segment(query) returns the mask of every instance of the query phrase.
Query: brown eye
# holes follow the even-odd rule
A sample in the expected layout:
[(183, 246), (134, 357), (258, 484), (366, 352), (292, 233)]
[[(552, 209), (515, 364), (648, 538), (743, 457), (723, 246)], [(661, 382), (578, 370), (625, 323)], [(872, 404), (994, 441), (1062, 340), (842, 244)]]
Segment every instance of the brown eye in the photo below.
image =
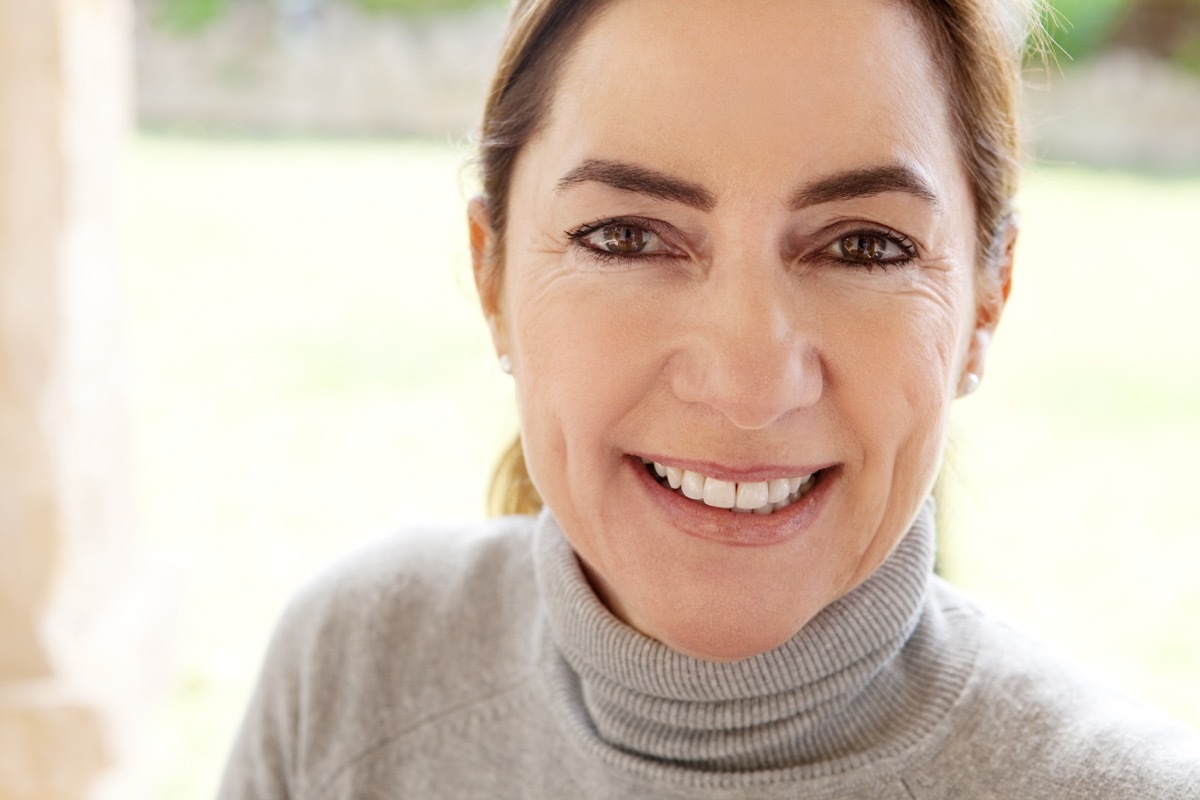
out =
[(597, 245), (606, 251), (614, 254), (627, 255), (642, 253), (655, 236), (645, 229), (630, 225), (611, 225), (603, 228), (596, 232)]
[(896, 251), (900, 250), (896, 245), (883, 236), (875, 234), (854, 234), (842, 238), (840, 242), (841, 253), (844, 257), (855, 260), (880, 261), (894, 257), (895, 253), (889, 253), (889, 246)]
[(885, 266), (903, 264), (913, 259), (916, 254), (915, 246), (910, 239), (899, 234), (878, 232), (869, 230), (845, 234), (828, 246), (825, 253), (842, 262), (870, 266), (876, 265)]
[[(674, 231), (671, 226), (661, 221), (636, 217), (623, 217), (598, 220), (577, 230), (564, 232), (566, 238), (577, 245), (583, 257), (631, 268), (641, 264), (669, 258), (686, 258), (686, 252), (673, 247), (664, 239), (663, 231)], [(674, 238), (678, 232), (665, 233)]]
[(666, 255), (674, 253), (671, 249), (657, 233), (647, 224), (641, 224), (635, 220), (609, 220), (600, 222), (579, 231), (568, 233), (568, 237), (577, 241), (587, 250), (600, 257), (634, 260), (646, 257)]

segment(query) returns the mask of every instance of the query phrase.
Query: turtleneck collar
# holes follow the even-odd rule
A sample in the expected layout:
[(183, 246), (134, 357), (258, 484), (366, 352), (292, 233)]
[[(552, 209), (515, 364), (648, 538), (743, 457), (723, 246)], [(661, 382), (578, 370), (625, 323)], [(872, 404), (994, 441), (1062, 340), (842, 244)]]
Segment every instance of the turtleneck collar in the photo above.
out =
[(688, 657), (622, 624), (601, 604), (586, 579), (574, 553), (553, 515), (543, 511), (536, 532), (537, 577), (546, 605), (552, 641), (559, 655), (555, 684), (579, 732), (597, 745), (631, 757), (693, 770), (724, 773), (801, 768), (813, 774), (826, 774), (899, 753), (930, 730), (955, 700), (969, 670), (968, 655), (939, 652), (931, 637), (919, 635), (932, 573), (934, 550), (933, 512), (928, 503), (893, 552), (867, 581), (825, 609), (780, 647), (738, 662), (716, 663)]

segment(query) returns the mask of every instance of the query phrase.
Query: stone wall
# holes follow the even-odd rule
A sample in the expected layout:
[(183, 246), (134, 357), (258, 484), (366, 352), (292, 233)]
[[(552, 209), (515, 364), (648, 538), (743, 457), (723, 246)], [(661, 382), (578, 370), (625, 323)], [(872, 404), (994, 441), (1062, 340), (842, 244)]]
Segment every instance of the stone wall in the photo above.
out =
[[(412, 22), (389, 16), (365, 16), (345, 0), (294, 0), (290, 3), (234, 2), (218, 23), (195, 35), (172, 34), (153, 24), (142, 0), (137, 21), (137, 98), (139, 119), (153, 126), (181, 126), (218, 131), (347, 135), (468, 135), (476, 125), (484, 88), (495, 59), (504, 22), (502, 6)], [(1128, 52), (1113, 53), (1077, 66), (1065, 59), (1046, 76), (1030, 76), (1029, 121), (1037, 153), (1047, 160), (1165, 170), (1200, 170), (1200, 78), (1173, 70), (1160, 61)]]
[(132, 629), (122, 608), (130, 541), (124, 481), (122, 401), (116, 354), (115, 187), (128, 121), (129, 8), (126, 0), (0, 0), (0, 554), (0, 798), (7, 800), (53, 800), (96, 796), (104, 774), (117, 760), (129, 730), (121, 691), (135, 694), (138, 654), (122, 631)]
[(1026, 95), (1030, 137), (1038, 158), (1048, 162), (1142, 169), (1165, 172), (1200, 170), (1200, 78), (1174, 69), (1164, 62), (1134, 50), (1118, 50), (1103, 54), (1079, 67), (1066, 66), (1047, 83), (1031, 79)]
[(147, 2), (137, 4), (136, 59), (138, 116), (143, 123), (158, 126), (182, 126), (217, 131), (351, 135), (464, 135), (476, 125), (483, 91), (498, 49), (505, 18), (504, 6), (410, 21), (359, 12), (348, 2), (340, 0), (288, 6), (302, 9), (286, 14), (277, 3), (234, 2), (214, 25), (195, 34), (172, 33), (154, 24)]

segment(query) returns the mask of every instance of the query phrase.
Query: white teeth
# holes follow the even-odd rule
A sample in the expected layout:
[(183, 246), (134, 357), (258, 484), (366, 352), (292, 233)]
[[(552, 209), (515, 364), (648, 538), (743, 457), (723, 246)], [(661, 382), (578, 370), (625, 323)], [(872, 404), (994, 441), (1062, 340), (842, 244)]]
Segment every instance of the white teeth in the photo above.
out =
[(675, 467), (665, 467), (666, 475), (669, 486), (673, 489), (679, 489), (682, 482), (683, 470)]
[(734, 508), (737, 488), (737, 483), (711, 478), (706, 478), (704, 484), (703, 500), (708, 506), (727, 509)]
[(759, 508), (767, 504), (769, 500), (768, 495), (768, 482), (741, 482), (737, 484), (736, 508), (751, 510)]
[(703, 474), (665, 465), (655, 462), (645, 461), (671, 489), (677, 490), (690, 499), (703, 502), (711, 507), (746, 513), (769, 514), (785, 508), (806, 494), (813, 482), (813, 474), (788, 478), (780, 478), (764, 481), (735, 482), (708, 477)]
[(702, 500), (704, 495), (705, 476), (699, 473), (684, 470), (683, 475), (681, 488), (684, 495), (690, 499), (697, 500)]

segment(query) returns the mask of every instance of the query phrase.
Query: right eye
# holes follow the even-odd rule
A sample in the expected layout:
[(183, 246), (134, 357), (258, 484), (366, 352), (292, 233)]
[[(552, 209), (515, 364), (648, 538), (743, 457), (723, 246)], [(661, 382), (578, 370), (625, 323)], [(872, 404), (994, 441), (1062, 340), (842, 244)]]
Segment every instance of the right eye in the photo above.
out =
[(600, 228), (582, 237), (582, 241), (588, 246), (615, 255), (636, 255), (653, 253), (664, 248), (660, 237), (644, 228), (626, 223), (619, 223)]
[(568, 238), (574, 241), (589, 254), (600, 258), (618, 260), (633, 260), (677, 255), (676, 251), (667, 244), (648, 222), (632, 219), (608, 219), (598, 221), (567, 233)]

